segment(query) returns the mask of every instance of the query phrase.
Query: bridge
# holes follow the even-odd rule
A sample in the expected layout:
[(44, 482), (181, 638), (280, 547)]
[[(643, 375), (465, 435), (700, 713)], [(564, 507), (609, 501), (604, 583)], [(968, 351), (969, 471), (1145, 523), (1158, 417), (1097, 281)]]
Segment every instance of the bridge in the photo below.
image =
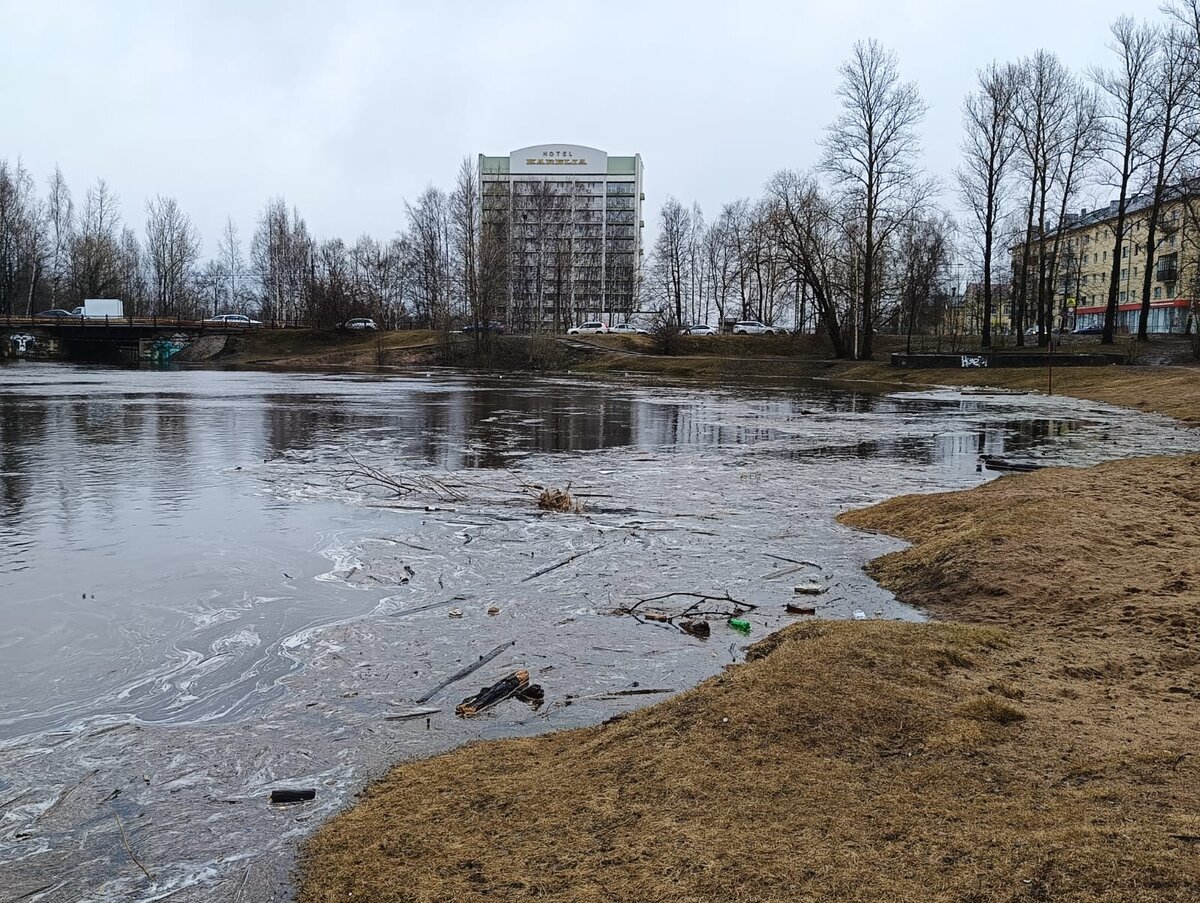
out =
[(0, 318), (0, 358), (19, 358), (35, 360), (81, 360), (129, 363), (168, 361), (184, 349), (205, 336), (240, 334), (253, 330), (299, 328), (300, 324), (266, 323), (259, 325), (238, 324), (221, 321), (155, 317), (88, 318), (78, 317), (6, 317)]

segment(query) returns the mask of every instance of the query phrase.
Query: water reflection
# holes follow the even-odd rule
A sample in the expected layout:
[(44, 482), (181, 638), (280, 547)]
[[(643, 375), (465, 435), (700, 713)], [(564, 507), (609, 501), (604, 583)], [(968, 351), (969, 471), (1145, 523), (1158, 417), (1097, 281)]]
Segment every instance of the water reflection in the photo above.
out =
[(0, 369), (0, 525), (5, 539), (0, 569), (11, 570), (31, 564), (28, 536), (35, 535), (51, 549), (66, 550), (46, 529), (61, 530), (68, 539), (107, 533), (122, 507), (149, 506), (156, 528), (194, 509), (197, 487), (229, 480), (215, 475), (248, 461), (265, 460), (354, 440), (387, 445), (393, 458), (451, 469), (507, 467), (524, 455), (583, 452), (624, 446), (682, 451), (730, 446), (761, 447), (764, 453), (795, 459), (827, 457), (883, 458), (971, 467), (979, 456), (1029, 451), (1093, 425), (1083, 420), (1024, 416), (998, 419), (977, 400), (910, 398), (814, 387), (736, 396), (665, 390), (651, 391), (562, 381), (536, 384), (499, 378), (383, 379), (207, 372), (146, 372), (29, 364)]

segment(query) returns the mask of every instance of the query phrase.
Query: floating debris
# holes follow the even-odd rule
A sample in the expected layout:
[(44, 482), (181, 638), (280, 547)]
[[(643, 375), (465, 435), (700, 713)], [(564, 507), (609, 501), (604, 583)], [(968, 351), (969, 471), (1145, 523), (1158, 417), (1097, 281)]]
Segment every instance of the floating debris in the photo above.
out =
[(481, 713), (507, 699), (521, 695), (528, 697), (528, 701), (540, 702), (544, 697), (544, 692), (540, 686), (534, 687), (529, 684), (529, 674), (527, 670), (521, 669), (482, 689), (478, 693), (464, 699), (455, 709), (455, 713), (461, 717), (470, 717)]
[(819, 595), (824, 593), (828, 589), (825, 585), (814, 582), (803, 583), (794, 587), (794, 593), (798, 595)]

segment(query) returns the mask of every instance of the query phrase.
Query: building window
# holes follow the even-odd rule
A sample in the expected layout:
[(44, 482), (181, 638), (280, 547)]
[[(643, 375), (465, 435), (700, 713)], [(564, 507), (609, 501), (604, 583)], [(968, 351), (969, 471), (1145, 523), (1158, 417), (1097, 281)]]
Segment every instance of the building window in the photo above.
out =
[(1122, 246), (1122, 258), (1127, 258), (1129, 253), (1129, 246)]
[(1155, 300), (1161, 299), (1162, 295), (1162, 290), (1161, 286), (1157, 286), (1159, 287), (1155, 287), (1153, 296)]
[(1128, 278), (1128, 269), (1124, 268), (1120, 272), (1120, 277), (1123, 281)]
[(1121, 291), (1119, 295), (1119, 299), (1120, 303), (1125, 303), (1127, 299), (1127, 292)]
[(1139, 267), (1136, 266), (1132, 267), (1132, 274), (1131, 272), (1132, 277), (1136, 279), (1138, 275), (1138, 268)]

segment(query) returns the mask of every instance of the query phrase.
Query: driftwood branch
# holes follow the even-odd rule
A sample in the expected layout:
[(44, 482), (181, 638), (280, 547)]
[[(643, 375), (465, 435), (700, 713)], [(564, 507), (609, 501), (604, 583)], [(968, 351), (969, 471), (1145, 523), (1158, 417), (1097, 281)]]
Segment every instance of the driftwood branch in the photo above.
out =
[(146, 876), (151, 882), (155, 881), (154, 877), (141, 862), (137, 859), (132, 850), (122, 822), (118, 813), (114, 811), (114, 816), (118, 825), (124, 846), (130, 858)]
[(443, 689), (473, 673), (481, 667), (494, 659), (507, 649), (515, 645), (516, 640), (512, 640), (497, 647), (490, 652), (456, 672), (414, 701), (419, 705), (427, 702)]
[(521, 582), (527, 582), (556, 570), (574, 561), (579, 558), (599, 550), (603, 546), (597, 546), (593, 548), (579, 552), (569, 557), (549, 566), (543, 568), (523, 578)]

